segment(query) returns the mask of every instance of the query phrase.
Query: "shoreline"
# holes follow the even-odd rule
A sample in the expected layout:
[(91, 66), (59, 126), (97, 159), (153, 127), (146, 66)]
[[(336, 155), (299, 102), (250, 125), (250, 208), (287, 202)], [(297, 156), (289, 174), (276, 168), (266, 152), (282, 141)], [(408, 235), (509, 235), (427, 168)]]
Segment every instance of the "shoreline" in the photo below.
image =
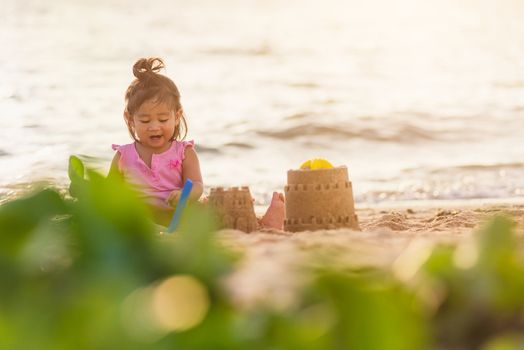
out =
[[(479, 207), (488, 205), (503, 205), (524, 204), (524, 195), (517, 195), (509, 197), (490, 197), (468, 198), (444, 199), (420, 199), (400, 200), (396, 201), (392, 200), (378, 201), (373, 202), (369, 201), (359, 201), (355, 198), (355, 206), (357, 210), (378, 208), (385, 209), (401, 209), (412, 207), (421, 208), (437, 207), (448, 208)], [(52, 178), (39, 178), (28, 181), (15, 181), (11, 183), (4, 183), (0, 188), (0, 205), (8, 201), (14, 200), (21, 197), (44, 188), (53, 188), (57, 190), (61, 193), (67, 193), (69, 184), (69, 180), (64, 177), (64, 182), (57, 182)], [(254, 205), (256, 215), (263, 215), (269, 203), (261, 204), (256, 201)], [(284, 192), (283, 188), (265, 191), (270, 194), (271, 191)], [(254, 186), (246, 185), (250, 188), (253, 198), (258, 197), (253, 193)], [(207, 186), (203, 194), (208, 194), (211, 187)]]
[[(457, 199), (433, 199), (427, 200), (419, 199), (399, 201), (387, 201), (371, 203), (367, 202), (355, 202), (355, 207), (358, 215), (359, 210), (379, 209), (388, 210), (396, 210), (414, 208), (454, 208), (476, 208), (488, 206), (520, 205), (524, 205), (524, 196), (518, 196), (514, 197), (504, 197), (482, 198), (477, 198), (465, 199), (461, 198)], [(258, 215), (263, 215), (268, 206), (266, 205), (255, 204), (255, 213)]]
[(429, 199), (431, 200), (420, 199), (400, 201), (387, 201), (368, 204), (364, 202), (360, 203), (355, 203), (356, 207), (361, 209), (384, 208), (408, 208), (409, 206), (418, 207), (447, 207), (445, 208), (454, 207), (461, 208), (466, 207), (470, 208), (475, 207), (497, 205), (524, 205), (524, 196), (518, 196), (514, 197), (504, 197), (482, 198), (472, 198), (464, 199), (466, 198), (450, 199)]

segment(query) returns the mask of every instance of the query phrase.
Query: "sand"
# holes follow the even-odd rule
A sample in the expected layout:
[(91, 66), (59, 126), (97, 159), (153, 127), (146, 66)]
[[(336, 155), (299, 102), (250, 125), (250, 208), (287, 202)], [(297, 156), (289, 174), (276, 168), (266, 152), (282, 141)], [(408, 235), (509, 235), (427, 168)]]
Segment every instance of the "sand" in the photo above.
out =
[[(305, 281), (301, 273), (304, 267), (324, 262), (356, 268), (377, 267), (390, 268), (401, 278), (412, 269), (403, 268), (402, 263), (406, 255), (420, 255), (419, 260), (424, 258), (432, 246), (439, 243), (459, 244), (463, 241), (473, 239), (475, 230), (496, 214), (504, 213), (512, 217), (517, 223), (517, 234), (524, 235), (524, 204), (505, 204), (501, 205), (464, 206), (460, 207), (450, 206), (446, 208), (428, 207), (418, 207), (398, 209), (390, 208), (374, 208), (356, 209), (362, 231), (343, 229), (292, 233), (275, 230), (261, 230), (248, 234), (235, 230), (223, 230), (218, 232), (219, 240), (227, 247), (243, 253), (243, 257), (236, 269), (225, 281), (225, 285), (232, 294), (235, 301), (247, 307), (259, 302), (285, 306), (294, 301), (293, 295)], [(410, 265), (414, 259), (410, 256)], [(310, 259), (313, 254), (317, 259)]]

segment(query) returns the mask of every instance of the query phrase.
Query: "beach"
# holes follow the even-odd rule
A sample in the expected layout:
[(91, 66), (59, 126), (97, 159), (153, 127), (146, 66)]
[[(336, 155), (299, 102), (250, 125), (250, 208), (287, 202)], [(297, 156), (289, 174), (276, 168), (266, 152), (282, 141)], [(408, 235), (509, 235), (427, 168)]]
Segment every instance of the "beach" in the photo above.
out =
[[(68, 1), (4, 0), (0, 14), (0, 243), (0, 348), (41, 349), (73, 348), (292, 349), (521, 349), (524, 345), (524, 154), (522, 136), (524, 129), (524, 2), (520, 0), (410, 0), (194, 1), (157, 0), (154, 5), (118, 0)], [(105, 178), (114, 154), (112, 146), (133, 142), (123, 118), (125, 91), (133, 79), (132, 66), (138, 58), (159, 56), (167, 63), (163, 73), (177, 83), (188, 128), (186, 140), (194, 140), (207, 197), (215, 187), (250, 187), (257, 217), (263, 215), (275, 191), (285, 193), (286, 174), (309, 159), (324, 158), (335, 167), (346, 166), (360, 228), (293, 232), (265, 228), (249, 233), (228, 229), (215, 231), (214, 216), (205, 210), (187, 215), (189, 225), (171, 235), (158, 234), (166, 229), (153, 224), (147, 210), (129, 189)], [(69, 192), (71, 175), (81, 195), (74, 201)], [(491, 220), (500, 214), (512, 218), (516, 227), (504, 220)], [(69, 168), (71, 156), (86, 166)], [(314, 223), (315, 212), (303, 216)], [(350, 220), (346, 213), (336, 220)]]
[(310, 267), (323, 262), (335, 266), (354, 269), (379, 268), (389, 270), (401, 280), (411, 277), (419, 266), (428, 256), (432, 248), (439, 244), (444, 244), (456, 247), (473, 241), (478, 230), (496, 215), (504, 215), (513, 219), (517, 224), (516, 231), (517, 236), (524, 236), (524, 204), (492, 204), (476, 205), (472, 203), (447, 203), (447, 206), (424, 206), (386, 207), (357, 209), (361, 231), (346, 229), (309, 231), (292, 233), (276, 230), (262, 230), (247, 234), (237, 230), (222, 230), (217, 233), (220, 242), (229, 248), (242, 253), (243, 258), (235, 271), (227, 280), (226, 284), (233, 296), (235, 301), (244, 306), (249, 306), (257, 303), (284, 304), (292, 302), (294, 294), (301, 288), (303, 281), (301, 271), (306, 267)]

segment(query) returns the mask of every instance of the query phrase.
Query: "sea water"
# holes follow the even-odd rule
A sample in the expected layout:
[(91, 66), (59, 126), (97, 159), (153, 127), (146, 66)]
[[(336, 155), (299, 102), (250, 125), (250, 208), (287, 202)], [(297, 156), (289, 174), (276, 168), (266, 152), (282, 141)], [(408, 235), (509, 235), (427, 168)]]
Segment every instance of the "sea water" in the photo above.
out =
[(73, 1), (3, 0), (0, 16), (0, 193), (4, 198), (41, 181), (67, 187), (67, 158), (74, 153), (102, 172), (107, 171), (113, 154), (110, 144), (131, 142), (122, 117), (124, 91), (133, 78), (131, 68), (137, 57), (160, 56), (166, 60), (166, 74), (178, 84), (189, 127), (188, 139), (195, 139), (206, 186), (249, 185), (259, 204), (266, 203), (272, 190), (281, 190), (286, 182), (286, 172), (310, 158), (324, 157), (336, 165), (348, 165), (357, 203), (369, 204), (393, 201), (517, 198), (524, 196), (524, 2), (520, 0), (367, 0), (263, 0), (128, 1), (120, 0)]

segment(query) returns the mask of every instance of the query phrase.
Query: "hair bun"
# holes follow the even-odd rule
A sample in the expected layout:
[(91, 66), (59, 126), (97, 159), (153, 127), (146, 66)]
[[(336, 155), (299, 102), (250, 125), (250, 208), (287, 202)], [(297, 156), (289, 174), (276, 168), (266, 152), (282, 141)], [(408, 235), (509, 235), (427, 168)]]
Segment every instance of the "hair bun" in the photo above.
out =
[(136, 61), (133, 67), (133, 74), (136, 78), (141, 79), (145, 78), (152, 74), (156, 74), (165, 67), (164, 63), (162, 59), (157, 57), (153, 57), (149, 58), (142, 58)]

